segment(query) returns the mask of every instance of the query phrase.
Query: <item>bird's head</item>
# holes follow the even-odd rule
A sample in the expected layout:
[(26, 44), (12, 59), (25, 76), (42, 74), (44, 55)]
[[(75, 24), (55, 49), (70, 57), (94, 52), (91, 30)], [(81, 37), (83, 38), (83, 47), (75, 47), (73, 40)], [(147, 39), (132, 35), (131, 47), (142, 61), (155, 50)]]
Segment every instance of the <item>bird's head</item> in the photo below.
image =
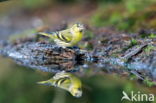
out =
[(73, 87), (70, 92), (73, 96), (78, 98), (82, 96), (82, 89), (79, 87)]
[(85, 29), (84, 25), (80, 23), (77, 23), (73, 25), (71, 29), (73, 30), (71, 31), (77, 32), (81, 32), (82, 33)]

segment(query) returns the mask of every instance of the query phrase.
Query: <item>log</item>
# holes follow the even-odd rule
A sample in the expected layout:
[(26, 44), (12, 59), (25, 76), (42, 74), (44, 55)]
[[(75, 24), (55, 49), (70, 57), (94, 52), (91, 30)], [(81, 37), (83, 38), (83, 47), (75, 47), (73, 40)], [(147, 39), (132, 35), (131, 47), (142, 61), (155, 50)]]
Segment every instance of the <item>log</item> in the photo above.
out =
[[(88, 68), (93, 68), (85, 62), (91, 62), (91, 63), (96, 65), (95, 68), (104, 68), (113, 72), (118, 71), (126, 72), (130, 74), (132, 73), (137, 75), (140, 79), (146, 78), (146, 77), (151, 79), (152, 80), (156, 80), (156, 39), (152, 38), (142, 38), (137, 35), (139, 34), (127, 35), (129, 34), (110, 35), (110, 33), (107, 37), (105, 33), (104, 36), (102, 34), (93, 39), (101, 38), (100, 39), (99, 44), (95, 45), (93, 45), (93, 51), (85, 51), (80, 49), (68, 48), (63, 48), (56, 45), (52, 43), (35, 41), (36, 40), (25, 40), (22, 42), (16, 42), (12, 43), (2, 42), (0, 44), (0, 53), (1, 55), (9, 57), (15, 60), (18, 64), (23, 65), (27, 67), (33, 68), (48, 72), (58, 72), (63, 70), (68, 71), (78, 70), (82, 66), (84, 66), (80, 64), (86, 63), (85, 65), (88, 65)], [(134, 39), (138, 42), (136, 43), (131, 41)]]
[(56, 72), (64, 70), (68, 71), (73, 69), (73, 64), (74, 66), (77, 62), (76, 61), (80, 60), (80, 61), (85, 59), (88, 58), (87, 52), (81, 50), (77, 48), (76, 49), (72, 48), (63, 48), (51, 43), (39, 42), (29, 42), (12, 43), (12, 44), (2, 41), (1, 40), (0, 47), (0, 54), (7, 57), (11, 58), (17, 62), (15, 63), (17, 63), (24, 66), (32, 68), (36, 68), (46, 72)]

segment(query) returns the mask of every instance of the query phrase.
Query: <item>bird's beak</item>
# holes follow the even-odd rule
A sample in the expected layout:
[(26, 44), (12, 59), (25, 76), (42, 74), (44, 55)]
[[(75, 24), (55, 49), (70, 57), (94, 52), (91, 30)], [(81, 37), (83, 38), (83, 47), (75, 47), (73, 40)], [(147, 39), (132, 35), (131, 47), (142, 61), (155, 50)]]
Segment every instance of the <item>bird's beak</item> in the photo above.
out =
[(80, 32), (84, 32), (83, 31), (81, 28)]
[(74, 95), (76, 98), (80, 98), (82, 95), (82, 91), (80, 91)]
[(81, 27), (80, 30), (80, 32), (83, 32), (85, 28), (83, 27)]

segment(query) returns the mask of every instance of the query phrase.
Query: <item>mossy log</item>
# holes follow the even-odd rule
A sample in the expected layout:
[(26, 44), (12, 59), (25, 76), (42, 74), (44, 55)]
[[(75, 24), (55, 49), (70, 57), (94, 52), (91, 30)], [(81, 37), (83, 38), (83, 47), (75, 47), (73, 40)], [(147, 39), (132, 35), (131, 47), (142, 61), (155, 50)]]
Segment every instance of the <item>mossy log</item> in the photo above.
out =
[(50, 72), (57, 72), (63, 70), (69, 70), (73, 69), (74, 65), (75, 65), (79, 62), (76, 61), (79, 61), (84, 60), (88, 58), (88, 53), (77, 48), (76, 49), (72, 48), (63, 48), (58, 46), (51, 43), (35, 42), (26, 42), (16, 43), (10, 44), (6, 42), (1, 42), (0, 45), (0, 54), (4, 56), (6, 56), (15, 60), (18, 64), (33, 68), (37, 68), (43, 71)]
[(93, 51), (85, 51), (80, 49), (68, 48), (63, 48), (56, 45), (52, 43), (35, 41), (33, 37), (33, 40), (24, 40), (24, 42), (18, 42), (10, 43), (2, 42), (0, 45), (1, 45), (0, 50), (0, 54), (7, 56), (14, 59), (17, 63), (25, 66), (28, 67), (39, 69), (43, 71), (52, 72), (65, 70), (67, 71), (74, 70), (76, 69), (75, 65), (84, 63), (84, 61), (95, 63), (96, 62), (97, 69), (99, 65), (101, 68), (113, 69), (111, 68), (117, 69), (121, 69), (121, 68), (126, 71), (128, 70), (131, 73), (135, 71), (144, 75), (144, 77), (148, 77), (152, 78), (156, 81), (156, 39), (154, 38), (142, 38), (137, 34), (131, 34), (133, 35), (125, 34), (115, 33), (115, 36), (112, 32), (112, 34), (107, 34), (107, 32), (99, 32), (104, 34), (97, 35), (93, 43)]

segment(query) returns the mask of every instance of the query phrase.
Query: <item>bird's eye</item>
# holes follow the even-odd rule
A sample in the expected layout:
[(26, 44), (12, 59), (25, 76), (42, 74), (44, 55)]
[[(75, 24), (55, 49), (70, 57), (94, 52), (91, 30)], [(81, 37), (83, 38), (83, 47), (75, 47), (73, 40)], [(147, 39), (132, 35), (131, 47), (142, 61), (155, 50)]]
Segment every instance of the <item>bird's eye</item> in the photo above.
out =
[(79, 32), (83, 32), (83, 30), (79, 30)]
[(79, 91), (81, 91), (81, 88), (78, 88)]
[(77, 24), (77, 27), (80, 27), (80, 24)]

